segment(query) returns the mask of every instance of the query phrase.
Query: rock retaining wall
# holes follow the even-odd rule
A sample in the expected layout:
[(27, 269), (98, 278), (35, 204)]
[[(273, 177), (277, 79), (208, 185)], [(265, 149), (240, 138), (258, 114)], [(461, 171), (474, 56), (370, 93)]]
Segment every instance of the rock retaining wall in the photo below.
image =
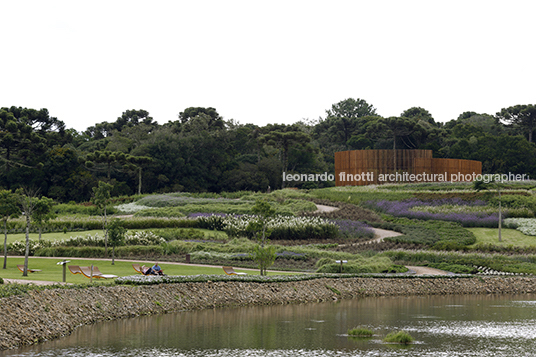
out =
[(124, 286), (102, 287), (94, 287), (83, 289), (50, 289), (42, 291), (34, 290), (23, 296), (14, 296), (0, 299), (0, 350), (14, 348), (56, 338), (70, 334), (78, 326), (108, 320), (145, 315), (218, 307), (318, 302), (369, 296), (423, 295), (444, 294), (465, 294), (536, 293), (536, 278), (522, 277), (477, 277), (471, 278), (349, 278), (339, 279), (327, 278), (305, 281), (279, 283), (219, 282), (169, 284), (131, 287)]

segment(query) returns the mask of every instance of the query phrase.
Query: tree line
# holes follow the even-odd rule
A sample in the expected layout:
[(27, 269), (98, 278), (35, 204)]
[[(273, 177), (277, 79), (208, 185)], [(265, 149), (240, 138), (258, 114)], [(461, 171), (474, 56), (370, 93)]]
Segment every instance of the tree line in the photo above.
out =
[[(505, 173), (526, 174), (536, 177), (536, 149), (533, 139), (536, 122), (536, 105), (517, 105), (503, 109), (495, 114), (465, 112), (447, 123), (438, 123), (426, 109), (418, 107), (409, 108), (396, 117), (381, 117), (374, 106), (361, 99), (350, 98), (332, 105), (323, 117), (313, 120), (302, 120), (292, 124), (270, 124), (263, 126), (239, 123), (224, 119), (215, 108), (190, 107), (179, 113), (177, 120), (158, 125), (146, 110), (127, 110), (114, 121), (98, 123), (82, 132), (67, 128), (61, 120), (50, 116), (48, 110), (14, 107), (0, 109), (0, 189), (15, 190), (22, 187), (32, 187), (45, 196), (60, 202), (89, 201), (99, 181), (105, 181), (113, 185), (113, 196), (172, 191), (209, 192), (246, 190), (261, 191), (283, 187), (282, 173), (321, 173), (334, 171), (334, 152), (358, 149), (431, 149), (436, 158), (456, 158), (483, 161), (483, 173)], [(310, 188), (333, 185), (333, 182), (292, 182), (293, 187)]]

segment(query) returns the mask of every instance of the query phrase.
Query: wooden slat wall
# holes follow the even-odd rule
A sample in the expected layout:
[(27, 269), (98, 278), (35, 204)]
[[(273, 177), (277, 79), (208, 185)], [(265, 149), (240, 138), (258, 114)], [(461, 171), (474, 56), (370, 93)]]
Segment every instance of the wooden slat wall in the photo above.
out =
[[(481, 174), (482, 170), (482, 166), (481, 162), (472, 160), (450, 159), (433, 159), (431, 150), (396, 150), (396, 153), (391, 150), (354, 150), (350, 151), (335, 152), (335, 178), (337, 186), (346, 186), (351, 185), (358, 186), (372, 184), (386, 183), (378, 180), (379, 175), (394, 174), (394, 155), (396, 155), (396, 172), (402, 174), (406, 172), (409, 174), (426, 174), (425, 178), (436, 181), (443, 175), (442, 180), (450, 181), (451, 179), (465, 181), (471, 176)], [(340, 180), (339, 174), (342, 172), (353, 177), (371, 172), (373, 175), (374, 180), (370, 182), (361, 180)]]

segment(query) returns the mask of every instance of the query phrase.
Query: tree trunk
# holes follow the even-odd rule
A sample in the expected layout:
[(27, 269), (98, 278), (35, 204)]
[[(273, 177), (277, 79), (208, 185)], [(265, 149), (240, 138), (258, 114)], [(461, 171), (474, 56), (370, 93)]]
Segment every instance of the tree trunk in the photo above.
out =
[[(394, 135), (393, 138), (393, 153), (394, 171), (395, 175), (396, 175), (397, 167), (397, 163), (396, 146), (396, 135)], [(396, 176), (394, 177), (396, 178)], [(396, 180), (395, 181), (396, 183)]]
[(105, 245), (105, 258), (107, 258), (108, 241), (107, 228), (107, 218), (106, 205), (104, 208), (104, 224), (103, 229), (104, 233)]
[(29, 247), (29, 234), (30, 220), (30, 216), (27, 211), (26, 214), (26, 233), (25, 231), (26, 238), (25, 257), (24, 263), (23, 276), (26, 277), (28, 276), (28, 267)]
[(40, 225), (39, 228), (39, 242), (41, 242), (42, 234), (42, 225)]
[(142, 181), (142, 169), (143, 168), (139, 167), (138, 184), (138, 195), (141, 195)]
[(112, 246), (112, 261), (111, 265), (114, 265), (115, 259), (115, 246), (116, 245)]
[(6, 269), (7, 261), (7, 220), (4, 220), (4, 231), (5, 235), (4, 244), (4, 260), (3, 269)]

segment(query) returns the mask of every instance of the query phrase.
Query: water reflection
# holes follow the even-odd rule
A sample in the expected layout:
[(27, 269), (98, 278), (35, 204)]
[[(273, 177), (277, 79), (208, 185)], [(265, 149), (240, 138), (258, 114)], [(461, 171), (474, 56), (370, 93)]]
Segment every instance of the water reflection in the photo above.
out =
[[(0, 356), (299, 356), (511, 356), (536, 355), (536, 295), (497, 296), (478, 296), (377, 297), (331, 303), (219, 309), (145, 317), (102, 323), (77, 329), (70, 337), (15, 351), (4, 351)], [(382, 344), (381, 338), (390, 331), (406, 330), (419, 341), (413, 347)], [(347, 329), (362, 325), (375, 331), (376, 337), (365, 339), (348, 338)]]

